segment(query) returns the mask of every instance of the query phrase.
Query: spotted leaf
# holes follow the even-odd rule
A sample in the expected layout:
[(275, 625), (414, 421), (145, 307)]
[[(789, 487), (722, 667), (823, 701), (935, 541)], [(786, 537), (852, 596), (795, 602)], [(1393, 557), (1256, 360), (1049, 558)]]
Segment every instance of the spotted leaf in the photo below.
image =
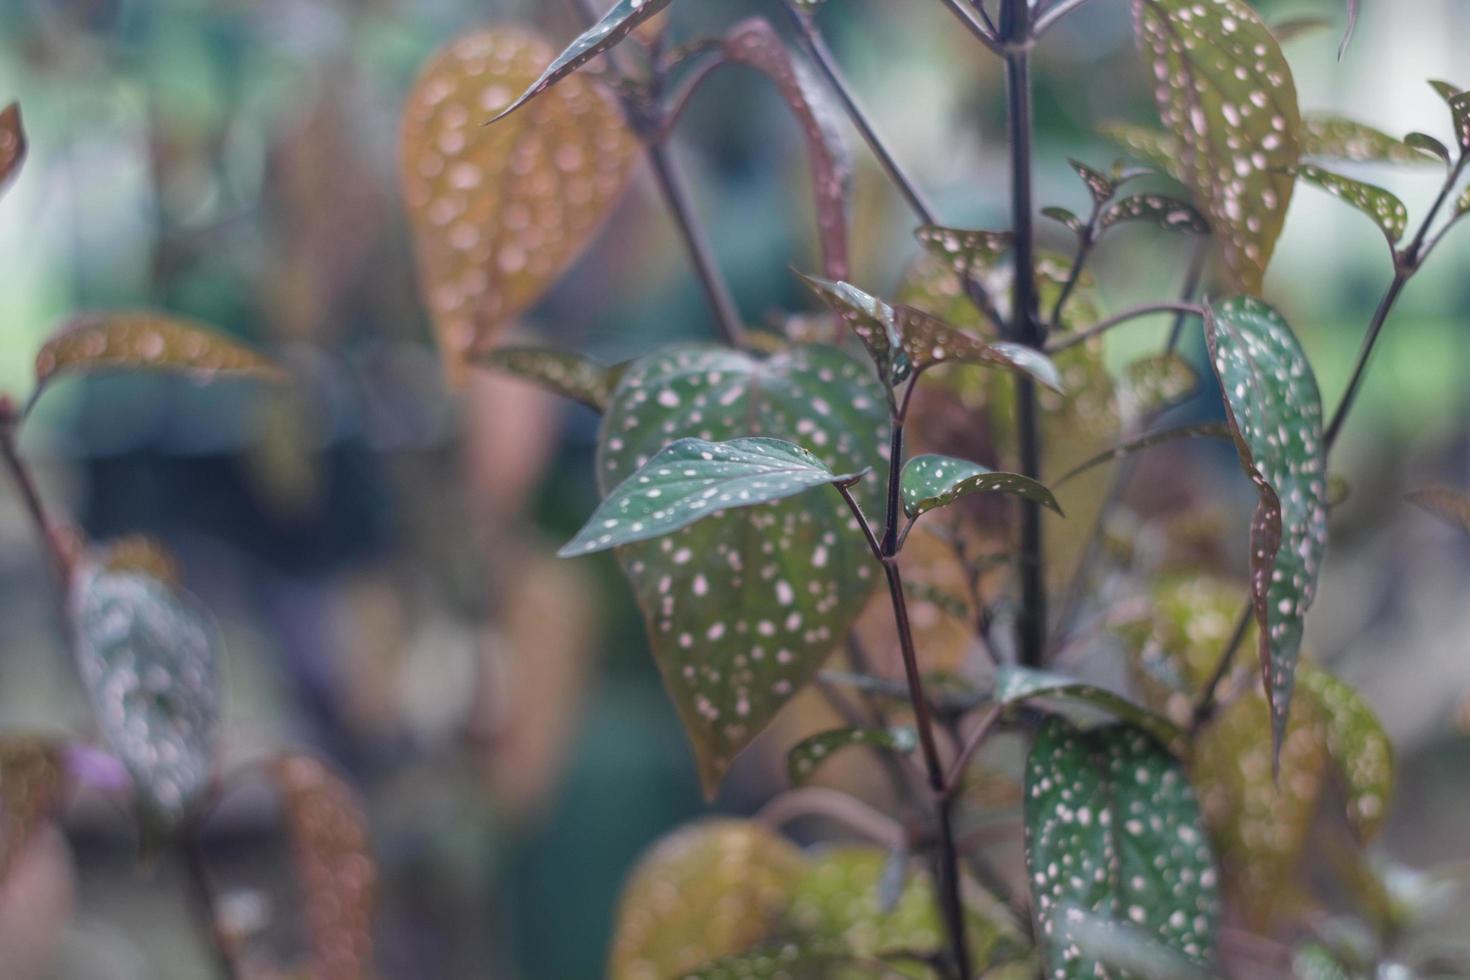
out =
[(1111, 199), (1117, 190), (1117, 185), (1114, 179), (1095, 169), (1074, 159), (1069, 159), (1069, 164), (1086, 186), (1095, 204), (1101, 206)]
[(1011, 248), (1014, 240), (1013, 233), (1006, 231), (968, 230), (927, 224), (916, 231), (916, 237), (924, 248), (947, 263), (951, 270), (961, 276), (970, 275), (974, 270), (991, 265)]
[(1108, 206), (1100, 217), (1100, 226), (1105, 229), (1127, 221), (1141, 221), (1154, 224), (1167, 231), (1184, 231), (1196, 234), (1209, 234), (1209, 225), (1192, 205), (1164, 195), (1145, 193), (1126, 197)]
[(899, 335), (895, 311), (890, 305), (846, 282), (823, 279), (798, 273), (802, 278), (862, 342), (875, 365), (879, 377), (889, 386), (897, 385), (912, 375), (912, 367)]
[[(703, 520), (664, 538), (621, 547), (618, 558), (631, 580), (648, 624), (654, 655), (693, 744), (705, 790), (712, 793), (732, 759), (813, 675), (861, 610), (877, 580), (867, 543), (839, 495), (829, 492), (760, 507), (745, 507)], [(795, 345), (764, 360), (714, 345), (678, 348), (634, 362), (622, 378), (602, 423), (597, 472), (605, 494), (631, 476), (672, 440), (689, 436), (711, 441), (750, 436), (777, 436), (801, 441), (831, 473), (854, 474), (884, 457), (888, 438), (888, 410), (885, 397), (870, 368), (835, 347)], [(876, 481), (863, 481), (852, 490), (867, 511), (877, 514), (881, 491)]]
[(996, 472), (975, 463), (946, 456), (929, 454), (915, 457), (907, 462), (901, 475), (901, 486), (904, 510), (909, 517), (914, 518), (935, 509), (947, 506), (967, 495), (984, 492), (1002, 492), (1038, 503), (1060, 514), (1060, 509), (1050, 491), (1039, 482), (1019, 474)]
[(1126, 366), (1120, 395), (1135, 416), (1148, 415), (1175, 404), (1192, 394), (1198, 385), (1199, 378), (1190, 362), (1176, 353), (1170, 352), (1143, 357), (1131, 362)]
[(1409, 502), (1451, 525), (1465, 531), (1470, 532), (1470, 494), (1447, 486), (1430, 486), (1411, 492), (1406, 498)]
[(1458, 86), (1442, 81), (1431, 81), (1431, 85), (1443, 97), (1450, 108), (1457, 142), (1462, 155), (1470, 153), (1470, 91), (1461, 90)]
[(901, 754), (912, 752), (917, 746), (917, 737), (913, 728), (904, 725), (891, 728), (863, 728), (851, 727), (819, 732), (804, 739), (789, 751), (787, 757), (787, 776), (792, 785), (799, 785), (807, 781), (823, 763), (836, 752), (852, 746), (867, 746)]
[(474, 357), (475, 364), (499, 370), (539, 385), (551, 391), (600, 411), (605, 409), (624, 365), (603, 366), (572, 352), (532, 347), (502, 347)]
[(718, 443), (690, 437), (670, 444), (608, 494), (587, 524), (558, 554), (562, 557), (573, 557), (668, 535), (700, 520), (738, 508), (769, 504), (826, 484), (850, 484), (863, 473), (834, 474), (817, 456), (794, 444), (766, 437), (749, 437)]
[(587, 62), (614, 46), (641, 24), (653, 17), (670, 4), (671, 0), (618, 0), (599, 21), (576, 38), (563, 52), (552, 59), (523, 93), (508, 104), (482, 107), (489, 111), (500, 110), (490, 121), (498, 122), (570, 75)]
[(1286, 169), (1299, 163), (1301, 122), (1293, 78), (1278, 43), (1253, 9), (1242, 0), (1131, 0), (1140, 41), (1152, 65), (1161, 117), (1183, 149), (1183, 171), (1221, 241), (1224, 258), (1238, 287), (1257, 294), (1283, 225), (1294, 181)]
[(1337, 960), (1336, 956), (1326, 947), (1317, 942), (1308, 942), (1300, 946), (1293, 952), (1291, 962), (1291, 980), (1352, 980), (1353, 974)]
[(1304, 116), (1302, 135), (1304, 158), (1358, 162), (1381, 162), (1403, 164), (1433, 163), (1435, 158), (1408, 139), (1399, 140), (1384, 132), (1353, 120), (1331, 114), (1311, 113)]
[(805, 869), (802, 855), (790, 843), (752, 821), (710, 820), (689, 825), (660, 840), (638, 861), (619, 897), (608, 969), (609, 980), (645, 980), (652, 977), (682, 977), (722, 957), (746, 952), (775, 941), (790, 891)]
[(228, 337), (204, 325), (168, 315), (149, 312), (84, 314), (67, 322), (42, 347), (35, 360), (35, 376), (38, 390), (57, 376), (111, 370), (179, 372), (203, 383), (220, 376), (251, 377), (280, 382), (284, 377), (280, 369), (265, 358)]
[(4, 190), (23, 164), (27, 151), (27, 143), (19, 105), (12, 102), (0, 111), (0, 193)]
[(1163, 743), (1176, 746), (1182, 744), (1183, 731), (1171, 722), (1113, 692), (1058, 674), (1011, 665), (1004, 665), (997, 672), (994, 699), (1001, 704), (1013, 704), (1035, 698), (1063, 700), (1086, 705), (1102, 710), (1155, 736)]
[(722, 958), (683, 975), (682, 980), (789, 980), (796, 977), (826, 977), (830, 969), (839, 965), (848, 968), (844, 976), (881, 978), (888, 972), (876, 964), (857, 965), (852, 952), (839, 943), (815, 939), (805, 938), (772, 945)]
[(1156, 168), (1162, 173), (1183, 181), (1186, 173), (1177, 141), (1167, 133), (1147, 127), (1123, 122), (1113, 121), (1104, 123), (1097, 128), (1101, 135), (1128, 150), (1135, 158)]
[(1404, 236), (1408, 221), (1407, 208), (1398, 197), (1385, 189), (1336, 174), (1314, 165), (1303, 165), (1296, 169), (1298, 176), (1346, 202), (1372, 219), (1384, 233), (1392, 247)]
[(1373, 710), (1357, 691), (1325, 671), (1307, 668), (1300, 676), (1304, 694), (1313, 700), (1320, 716), (1329, 760), (1342, 779), (1347, 791), (1347, 811), (1350, 822), (1361, 841), (1365, 843), (1376, 837), (1383, 824), (1394, 783), (1394, 767), (1392, 745)]
[(522, 30), (502, 28), (465, 35), (432, 58), (408, 97), (401, 129), (401, 186), (411, 220), (419, 280), (452, 379), (460, 381), (470, 352), (490, 347), (504, 326), (536, 302), (575, 259), (620, 198), (636, 158), (638, 145), (612, 95), (585, 77), (572, 78), (514, 118), (487, 129), (479, 125), (487, 113), (501, 108), (552, 61), (552, 51), (540, 37)]
[(1086, 225), (1080, 217), (1068, 209), (1060, 207), (1046, 207), (1041, 210), (1042, 215), (1061, 224), (1078, 236), (1084, 232)]
[(1225, 399), (1227, 417), (1243, 467), (1260, 493), (1251, 531), (1251, 601), (1260, 630), (1259, 655), (1267, 696), (1272, 708), (1274, 742), (1278, 753), (1284, 736), (1306, 613), (1312, 604), (1327, 537), (1327, 477), (1320, 394), (1310, 364), (1286, 322), (1274, 309), (1256, 299), (1237, 298), (1209, 307), (1206, 318), (1206, 338), (1212, 363)]
[(1064, 908), (1052, 914), (1055, 928), (1075, 944), (1081, 956), (1104, 966), (1106, 976), (1126, 977), (1130, 980), (1217, 980), (1217, 974), (1175, 949), (1152, 937), (1148, 931), (1127, 921), (1111, 920), (1073, 908)]
[(1062, 380), (1058, 368), (1046, 354), (1031, 347), (1002, 341), (988, 342), (959, 330), (937, 317), (918, 309), (900, 305), (894, 311), (898, 331), (909, 362), (915, 375), (941, 364), (958, 363), (995, 367), (1025, 375), (1056, 392), (1062, 392)]
[(0, 886), (5, 882), (15, 861), (37, 830), (55, 813), (61, 802), (63, 776), (60, 750), (52, 742), (37, 738), (12, 736), (0, 740)]
[(273, 760), (267, 771), (282, 796), (283, 811), (309, 938), (311, 976), (320, 980), (366, 980), (371, 974), (377, 869), (370, 850), (366, 817), (351, 788), (321, 763), (303, 755), (285, 755)]
[(1183, 426), (1147, 433), (1082, 462), (1058, 478), (1054, 482), (1059, 485), (1096, 467), (1154, 447), (1182, 440), (1198, 438), (1231, 439), (1232, 435), (1228, 427), (1215, 423), (1203, 423), (1194, 425)]

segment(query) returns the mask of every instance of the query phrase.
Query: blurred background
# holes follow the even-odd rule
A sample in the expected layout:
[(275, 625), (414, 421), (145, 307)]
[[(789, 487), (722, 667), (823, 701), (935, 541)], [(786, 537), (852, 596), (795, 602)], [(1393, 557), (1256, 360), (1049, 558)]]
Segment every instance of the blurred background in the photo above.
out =
[[(383, 874), (379, 945), (385, 978), (575, 978), (600, 976), (618, 887), (638, 851), (674, 824), (706, 812), (679, 725), (662, 691), (630, 593), (609, 556), (568, 563), (550, 557), (597, 503), (590, 468), (597, 416), (519, 383), (476, 373), (462, 392), (447, 391), (421, 299), (396, 178), (399, 113), (412, 80), (434, 50), (464, 31), (501, 21), (535, 25), (559, 43), (580, 29), (566, 3), (540, 0), (0, 0), (0, 102), (21, 102), (32, 148), (24, 171), (0, 201), (0, 390), (26, 398), (35, 350), (62, 319), (82, 309), (157, 307), (210, 322), (272, 352), (297, 379), (288, 392), (147, 378), (70, 380), (49, 390), (24, 436), (49, 498), (97, 539), (142, 530), (179, 554), (188, 585), (218, 617), (228, 646), (225, 760), (246, 759), (285, 745), (312, 749), (346, 773), (365, 801)], [(1461, 229), (1415, 282), (1390, 323), (1361, 403), (1333, 465), (1354, 487), (1340, 511), (1307, 644), (1367, 695), (1397, 742), (1402, 784), (1382, 847), (1410, 865), (1470, 859), (1463, 815), (1470, 802), (1470, 539), (1402, 504), (1402, 493), (1431, 481), (1470, 486), (1470, 229)], [(958, 29), (940, 4), (850, 0), (821, 16), (835, 50), (877, 125), (951, 225), (1007, 225), (1003, 86), (998, 63)], [(167, 865), (139, 872), (130, 824), (115, 806), (83, 799), (0, 893), (0, 976), (186, 980), (210, 974), (180, 883)], [(816, 265), (801, 136), (768, 84), (734, 71), (714, 76), (682, 124), (676, 148), (747, 321), (813, 306), (788, 269)], [(668, 218), (641, 172), (631, 193), (564, 281), (515, 328), (518, 334), (617, 362), (677, 339), (714, 337), (712, 322)], [(1446, 111), (1424, 79), (1469, 83), (1470, 6), (1460, 0), (1367, 0), (1356, 41), (1339, 64), (1335, 29), (1290, 43), (1303, 108), (1334, 109), (1392, 132), (1446, 132)], [(1084, 207), (1067, 155), (1105, 166), (1121, 154), (1092, 134), (1101, 119), (1154, 119), (1124, 0), (1097, 0), (1046, 38), (1037, 55), (1039, 203)], [(1391, 270), (1377, 229), (1324, 194), (1299, 190), (1267, 289), (1301, 334), (1331, 405)], [(0, 501), (0, 730), (84, 734), (90, 729), (29, 525), (9, 488)], [(206, 849), (232, 915), (271, 920), (271, 943), (299, 946), (270, 795), (247, 781), (229, 794), (209, 825)], [(914, 252), (909, 214), (850, 132), (857, 162), (853, 280), (880, 294), (893, 288)], [(1136, 231), (1101, 249), (1095, 269), (1107, 309), (1175, 294), (1189, 255), (1179, 243)], [(800, 710), (738, 764), (715, 808), (749, 813), (783, 785), (781, 750), (810, 723)], [(1243, 541), (1253, 494), (1226, 448), (1196, 455), (1195, 486), (1216, 486)], [(685, 40), (762, 12), (786, 30), (776, 3), (682, 0), (672, 27)], [(1438, 169), (1365, 168), (1358, 174), (1396, 190), (1420, 216), (1439, 185)], [(1158, 344), (1166, 322), (1120, 330), (1107, 353), (1118, 365)], [(1258, 2), (1268, 21), (1306, 14), (1342, 18), (1338, 0)]]

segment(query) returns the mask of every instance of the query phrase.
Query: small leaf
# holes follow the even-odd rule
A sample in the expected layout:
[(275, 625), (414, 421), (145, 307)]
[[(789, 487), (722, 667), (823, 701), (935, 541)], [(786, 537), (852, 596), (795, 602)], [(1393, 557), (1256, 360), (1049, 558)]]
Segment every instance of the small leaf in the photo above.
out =
[(908, 306), (898, 306), (893, 310), (899, 335), (915, 375), (944, 363), (961, 363), (995, 367), (1025, 375), (1053, 391), (1062, 392), (1062, 380), (1058, 368), (1046, 354), (1033, 348), (1004, 341), (988, 342), (963, 332), (929, 313)]
[[(520, 96), (500, 110), (490, 121), (494, 123), (504, 118), (575, 71), (585, 63), (614, 46), (642, 23), (648, 20), (668, 6), (671, 0), (618, 0), (599, 21), (580, 35), (559, 55), (550, 62), (539, 76)], [(486, 106), (491, 112), (499, 106)]]
[(1453, 526), (1470, 533), (1470, 494), (1448, 486), (1433, 485), (1412, 492), (1405, 497), (1409, 502)]
[(1128, 150), (1138, 159), (1153, 166), (1163, 173), (1181, 181), (1185, 180), (1185, 170), (1178, 142), (1169, 134), (1146, 127), (1128, 123), (1115, 121), (1101, 124), (1098, 128), (1100, 134)]
[(252, 377), (272, 381), (284, 380), (283, 372), (265, 358), (228, 337), (204, 325), (163, 314), (144, 312), (84, 314), (67, 322), (42, 346), (35, 361), (35, 376), (38, 390), (57, 376), (107, 370), (163, 371), (185, 374), (202, 383), (220, 376)]
[(1257, 294), (1285, 220), (1294, 182), (1287, 169), (1299, 163), (1301, 122), (1291, 70), (1274, 37), (1245, 0), (1218, 0), (1204, 5), (1192, 0), (1131, 0), (1138, 34), (1156, 80), (1156, 98), (1163, 121), (1183, 148), (1184, 173), (1220, 239), (1226, 263), (1240, 289)]
[(930, 454), (914, 457), (905, 464), (901, 477), (904, 512), (913, 519), (929, 511), (949, 505), (962, 497), (981, 492), (1001, 492), (1032, 501), (1061, 514), (1061, 510), (1051, 492), (1039, 482), (1018, 474), (992, 471), (978, 464), (950, 457)]
[(1325, 671), (1309, 668), (1301, 673), (1302, 691), (1313, 699), (1321, 717), (1328, 756), (1347, 788), (1347, 815), (1360, 841), (1366, 844), (1381, 830), (1394, 786), (1394, 762), (1391, 742), (1373, 710), (1357, 691)]
[(575, 353), (542, 348), (522, 347), (504, 347), (473, 357), (476, 364), (500, 370), (535, 383), (556, 393), (600, 411), (605, 409), (624, 367), (599, 365)]
[(856, 335), (867, 350), (877, 369), (880, 380), (890, 387), (900, 383), (912, 374), (912, 369), (898, 332), (895, 310), (886, 303), (846, 282), (828, 280), (797, 273)]
[(1149, 415), (1175, 404), (1191, 395), (1198, 386), (1199, 378), (1190, 362), (1173, 351), (1141, 358), (1129, 363), (1125, 369), (1125, 383), (1122, 388), (1122, 394), (1135, 414)]
[(854, 955), (841, 944), (817, 939), (801, 939), (759, 948), (716, 960), (682, 976), (681, 980), (789, 980), (793, 978), (825, 976), (832, 967), (843, 964), (850, 968), (842, 975), (857, 980), (864, 977), (881, 977), (885, 974), (878, 968), (858, 967), (852, 962)]
[(1087, 187), (1095, 205), (1101, 206), (1111, 199), (1116, 192), (1117, 188), (1115, 181), (1106, 175), (1074, 159), (1069, 159), (1069, 163)]
[(868, 746), (902, 754), (910, 753), (918, 746), (915, 729), (905, 726), (883, 729), (848, 727), (816, 733), (804, 739), (791, 749), (787, 756), (787, 775), (791, 785), (802, 785), (813, 775), (818, 767), (837, 751), (852, 746)]
[(1280, 44), (1286, 44), (1307, 35), (1331, 28), (1334, 23), (1325, 17), (1307, 15), (1287, 18), (1270, 24), (1270, 29)]
[(1325, 946), (1315, 942), (1308, 942), (1297, 948), (1292, 956), (1291, 969), (1292, 980), (1352, 980), (1353, 976), (1335, 957)]
[(1347, 503), (1351, 496), (1351, 486), (1345, 477), (1338, 474), (1328, 474), (1327, 505), (1330, 510), (1335, 510)]
[(1401, 240), (1407, 228), (1408, 220), (1407, 208), (1398, 197), (1385, 189), (1333, 173), (1317, 166), (1308, 164), (1297, 167), (1296, 172), (1302, 179), (1318, 186), (1351, 205), (1372, 219), (1384, 233), (1391, 246)]
[(1063, 207), (1047, 207), (1042, 209), (1043, 216), (1047, 217), (1061, 224), (1076, 234), (1081, 235), (1085, 230), (1086, 224), (1073, 212)]
[(1295, 336), (1279, 313), (1259, 300), (1241, 297), (1208, 308), (1205, 331), (1211, 360), (1226, 402), (1226, 412), (1243, 468), (1260, 491), (1251, 531), (1252, 606), (1260, 629), (1259, 654), (1267, 696), (1272, 707), (1274, 749), (1278, 757), (1286, 728), (1306, 612), (1312, 604), (1327, 538), (1326, 457), (1320, 396), (1313, 371)]
[(1186, 439), (1201, 438), (1232, 439), (1232, 434), (1228, 427), (1217, 423), (1204, 423), (1172, 428), (1145, 434), (1095, 456), (1077, 465), (1054, 481), (1058, 486), (1083, 473), (1096, 467), (1153, 447)]
[(219, 712), (217, 638), (206, 613), (188, 597), (137, 571), (110, 571), (89, 560), (80, 565), (71, 583), (70, 610), (75, 636), (77, 662), (102, 736), (131, 772), (146, 816), (170, 828), (185, 819), (213, 781), (213, 740)]
[(272, 761), (268, 771), (280, 794), (309, 937), (311, 975), (318, 980), (365, 980), (371, 976), (377, 869), (370, 851), (366, 818), (351, 788), (317, 760), (298, 755), (284, 755)]
[(799, 446), (777, 439), (754, 437), (716, 443), (696, 438), (683, 438), (666, 447), (608, 495), (581, 531), (557, 553), (562, 557), (576, 557), (626, 544), (666, 536), (707, 517), (732, 509), (771, 503), (825, 484), (851, 483), (862, 473), (834, 474), (819, 458)]
[(1452, 157), (1449, 150), (1442, 141), (1428, 134), (1416, 131), (1405, 135), (1404, 144), (1427, 154), (1431, 154), (1447, 165), (1452, 164)]
[(1004, 665), (997, 670), (994, 697), (998, 703), (1011, 704), (1034, 698), (1058, 699), (1089, 705), (1104, 711), (1149, 733), (1166, 745), (1182, 745), (1183, 731), (1171, 722), (1113, 692), (1058, 674), (1011, 665)]
[(1164, 195), (1146, 193), (1126, 197), (1107, 207), (1100, 218), (1100, 226), (1105, 229), (1126, 221), (1144, 221), (1152, 223), (1167, 231), (1184, 231), (1201, 235), (1209, 233), (1209, 225), (1192, 205)]
[(1454, 219), (1458, 219), (1470, 212), (1470, 186), (1467, 186), (1458, 199), (1455, 210)]
[(1377, 129), (1344, 117), (1329, 114), (1313, 113), (1304, 116), (1302, 136), (1304, 157), (1322, 160), (1415, 164), (1432, 163), (1433, 159), (1407, 138), (1401, 141)]
[(1007, 231), (969, 230), (933, 225), (921, 226), (916, 232), (917, 239), (924, 248), (947, 263), (953, 272), (961, 276), (968, 276), (976, 269), (990, 265), (1013, 246), (1014, 235)]
[(56, 745), (45, 739), (15, 736), (0, 739), (0, 886), (5, 883), (17, 857), (22, 853), (36, 831), (53, 816), (61, 802), (63, 779), (60, 751)]
[(1450, 107), (1457, 141), (1462, 154), (1470, 153), (1470, 91), (1461, 90), (1458, 86), (1443, 81), (1433, 80), (1429, 83)]
[(0, 192), (4, 191), (11, 180), (15, 177), (24, 161), (28, 147), (19, 105), (13, 102), (0, 111)]

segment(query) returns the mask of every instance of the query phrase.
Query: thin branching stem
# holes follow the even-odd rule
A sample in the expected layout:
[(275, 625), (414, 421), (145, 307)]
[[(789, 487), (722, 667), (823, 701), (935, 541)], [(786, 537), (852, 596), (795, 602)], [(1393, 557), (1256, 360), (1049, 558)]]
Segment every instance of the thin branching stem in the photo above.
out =
[(903, 828), (890, 817), (858, 799), (835, 790), (823, 787), (803, 787), (780, 794), (763, 807), (755, 816), (756, 820), (770, 827), (779, 827), (792, 820), (810, 816), (820, 816), (838, 821), (863, 836), (891, 850), (905, 846), (906, 838)]
[(1198, 304), (1184, 301), (1163, 301), (1135, 306), (1105, 319), (1082, 331), (1061, 337), (1046, 346), (1047, 353), (1054, 354), (1070, 349), (1105, 333), (1116, 327), (1147, 316), (1171, 312), (1187, 315), (1204, 316), (1204, 308)]
[(1003, 709), (1003, 705), (995, 704), (986, 712), (966, 739), (945, 777), (945, 794), (950, 797), (957, 793), (963, 782), (964, 775), (972, 758), (1000, 720)]
[(1083, 6), (1091, 0), (1059, 0), (1039, 15), (1036, 20), (1033, 38), (1039, 38), (1067, 15)]
[[(977, 2), (968, 7), (959, 0), (943, 0), (944, 4), (965, 27), (972, 34), (985, 46), (997, 55), (1003, 55), (1003, 49), (997, 33), (997, 29), (983, 5)], [(980, 20), (970, 13), (971, 9), (975, 10)]]
[(20, 493), (27, 512), (51, 566), (58, 585), (64, 595), (70, 575), (70, 561), (60, 543), (55, 525), (51, 522), (31, 470), (19, 453), (17, 443), (18, 433), (13, 420), (0, 420), (0, 454)]

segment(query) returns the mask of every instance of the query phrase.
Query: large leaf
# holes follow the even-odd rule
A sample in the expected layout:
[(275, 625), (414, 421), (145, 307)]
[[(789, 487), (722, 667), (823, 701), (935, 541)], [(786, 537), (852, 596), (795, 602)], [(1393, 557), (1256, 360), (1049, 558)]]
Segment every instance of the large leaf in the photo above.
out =
[(553, 53), (540, 37), (520, 29), (503, 28), (465, 35), (435, 55), (413, 88), (404, 111), (401, 135), (401, 185), (411, 220), (420, 285), (430, 311), (451, 379), (460, 380), (469, 353), (490, 347), (504, 326), (537, 301), (579, 254), (621, 196), (637, 154), (638, 142), (627, 126), (615, 98), (585, 77), (572, 78), (516, 117), (489, 128), (480, 127), (486, 113), (497, 110), (550, 63)]
[(834, 474), (817, 456), (792, 443), (765, 437), (747, 437), (720, 443), (689, 437), (670, 444), (609, 493), (583, 529), (559, 553), (560, 557), (580, 556), (631, 543), (664, 537), (703, 519), (735, 509), (776, 502), (822, 485), (853, 483), (862, 473)]
[(1221, 240), (1225, 260), (1238, 287), (1257, 294), (1283, 226), (1294, 180), (1286, 170), (1299, 162), (1301, 121), (1292, 74), (1277, 42), (1255, 11), (1243, 0), (1131, 0), (1140, 40), (1151, 63), (1161, 117), (1183, 149), (1184, 172)]
[(640, 25), (668, 6), (671, 0), (618, 0), (599, 21), (576, 38), (561, 54), (557, 55), (518, 97), (508, 104), (484, 105), (482, 109), (492, 112), (499, 110), (491, 122), (497, 122), (570, 75), (587, 62), (615, 45)]
[(14, 863), (34, 834), (55, 813), (61, 802), (63, 777), (60, 753), (56, 745), (45, 739), (11, 736), (0, 740), (0, 885), (4, 884)]
[(27, 142), (21, 116), (19, 105), (12, 102), (0, 111), (0, 193), (6, 188), (21, 166), (27, 153)]
[(1306, 669), (1301, 676), (1304, 692), (1312, 698), (1321, 717), (1328, 755), (1335, 769), (1341, 776), (1347, 792), (1347, 815), (1359, 839), (1366, 843), (1376, 836), (1383, 824), (1394, 783), (1394, 766), (1392, 745), (1373, 710), (1357, 691), (1332, 675), (1320, 669)]
[(1278, 755), (1285, 732), (1306, 613), (1312, 603), (1327, 538), (1327, 472), (1320, 395), (1312, 369), (1290, 328), (1276, 311), (1257, 299), (1239, 298), (1211, 306), (1206, 317), (1206, 338), (1243, 468), (1260, 492), (1251, 532), (1251, 596), (1255, 616), (1260, 628), (1259, 656), (1267, 695), (1272, 711), (1274, 741)]
[(1011, 704), (1035, 698), (1063, 700), (1085, 705), (1102, 710), (1151, 734), (1163, 744), (1173, 747), (1182, 745), (1184, 731), (1166, 719), (1116, 693), (1063, 675), (1007, 664), (999, 668), (996, 675), (994, 697), (999, 704)]
[[(654, 655), (692, 742), (706, 793), (712, 793), (731, 760), (811, 677), (848, 630), (878, 580), (867, 544), (838, 494), (829, 492), (755, 508), (744, 507), (700, 521), (662, 539), (623, 546), (618, 553), (647, 620)], [(888, 403), (870, 368), (837, 348), (798, 345), (764, 360), (718, 346), (689, 346), (650, 356), (628, 367), (603, 420), (597, 466), (599, 484), (608, 494), (673, 440), (689, 436), (712, 441), (747, 436), (777, 436), (800, 441), (833, 473), (856, 473), (883, 457), (888, 438)], [(868, 513), (877, 514), (881, 491), (876, 481), (862, 481), (853, 490)]]
[(170, 827), (185, 819), (212, 782), (213, 742), (219, 711), (217, 639), (207, 614), (187, 596), (140, 572), (111, 570), (85, 561), (72, 578), (70, 605), (79, 671), (89, 693), (96, 721), (105, 740), (131, 772), (145, 815)]
[(1303, 119), (1303, 156), (1314, 159), (1359, 162), (1386, 162), (1404, 164), (1435, 163), (1435, 156), (1424, 152), (1406, 140), (1401, 140), (1370, 126), (1339, 116), (1320, 113), (1307, 113)]
[(372, 925), (375, 908), (377, 870), (370, 849), (365, 815), (351, 788), (319, 762), (308, 757), (288, 754), (273, 760), (268, 771), (280, 794), (308, 932), (311, 974), (317, 980), (368, 980), (372, 975)]
[(945, 456), (929, 454), (911, 458), (905, 465), (900, 478), (904, 512), (913, 519), (931, 510), (947, 506), (964, 496), (985, 492), (1001, 492), (1033, 501), (1061, 515), (1061, 511), (1050, 490), (1037, 481), (1019, 474), (992, 471), (976, 463)]
[(598, 410), (605, 409), (624, 366), (603, 366), (571, 352), (542, 348), (520, 347), (501, 347), (476, 357), (474, 362), (534, 382), (554, 392)]
[(1385, 189), (1334, 173), (1317, 166), (1308, 164), (1297, 167), (1297, 175), (1346, 202), (1372, 219), (1393, 246), (1404, 236), (1408, 222), (1408, 210), (1398, 197)]

